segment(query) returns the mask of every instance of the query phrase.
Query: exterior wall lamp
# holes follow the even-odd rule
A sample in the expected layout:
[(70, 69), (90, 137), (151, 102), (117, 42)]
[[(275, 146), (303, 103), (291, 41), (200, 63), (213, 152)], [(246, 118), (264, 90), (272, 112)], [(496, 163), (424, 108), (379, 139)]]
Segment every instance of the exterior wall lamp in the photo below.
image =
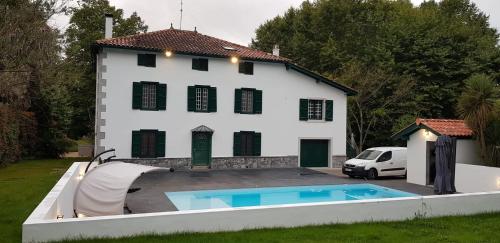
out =
[(235, 64), (239, 62), (239, 61), (238, 57), (234, 56), (232, 56), (230, 60), (231, 62), (231, 63)]
[(165, 56), (168, 58), (172, 57), (173, 56), (173, 52), (170, 50), (166, 50), (165, 52)]

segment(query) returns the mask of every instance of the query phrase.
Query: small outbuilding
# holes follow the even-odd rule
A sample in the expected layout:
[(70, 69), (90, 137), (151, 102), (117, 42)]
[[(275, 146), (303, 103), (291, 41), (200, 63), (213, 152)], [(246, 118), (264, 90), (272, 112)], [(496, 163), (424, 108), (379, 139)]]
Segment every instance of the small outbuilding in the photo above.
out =
[(479, 154), (479, 148), (476, 142), (473, 138), (473, 132), (463, 120), (437, 119), (423, 119), (417, 118), (415, 122), (392, 136), (396, 139), (403, 139), (407, 141), (407, 181), (411, 183), (422, 185), (433, 185), (436, 173), (435, 164), (435, 143), (438, 137), (446, 135), (451, 137), (456, 138), (456, 163), (465, 164), (470, 164), (477, 165), (482, 163)]

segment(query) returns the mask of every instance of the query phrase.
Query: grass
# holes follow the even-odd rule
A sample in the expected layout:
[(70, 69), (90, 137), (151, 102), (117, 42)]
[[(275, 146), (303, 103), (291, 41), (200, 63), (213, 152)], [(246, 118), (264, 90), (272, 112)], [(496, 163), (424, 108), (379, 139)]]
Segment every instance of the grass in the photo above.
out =
[[(123, 242), (127, 243), (152, 242), (267, 242), (500, 242), (500, 213), (469, 216), (447, 217), (428, 219), (419, 219), (399, 222), (367, 223), (314, 226), (286, 229), (264, 229), (235, 232), (183, 234), (165, 235), (153, 235), (116, 239), (96, 239), (72, 241), (63, 241), (76, 243), (91, 242)], [(63, 160), (41, 160), (25, 161), (0, 169), (0, 204), (2, 208), (0, 212), (0, 242), (21, 242), (21, 227), (22, 223), (65, 171), (72, 161), (80, 159), (65, 159)]]
[(29, 160), (9, 165), (0, 169), (0, 242), (20, 242), (21, 238), (21, 226), (24, 221), (38, 204), (50, 190), (53, 186), (64, 173), (71, 163), (76, 160), (83, 160), (76, 158), (71, 159), (51, 160)]
[(93, 143), (92, 139), (85, 137), (84, 137), (77, 140), (71, 140), (71, 144), (69, 148), (68, 147), (68, 152), (78, 152), (78, 146), (81, 145), (89, 145)]

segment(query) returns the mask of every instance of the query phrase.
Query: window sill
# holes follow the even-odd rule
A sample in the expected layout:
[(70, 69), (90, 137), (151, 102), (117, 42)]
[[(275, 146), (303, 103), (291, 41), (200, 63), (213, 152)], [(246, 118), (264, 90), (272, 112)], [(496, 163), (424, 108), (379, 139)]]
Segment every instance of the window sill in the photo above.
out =
[(148, 111), (164, 111), (167, 109), (146, 109), (142, 108), (140, 109), (133, 109), (133, 110)]
[(187, 112), (201, 113), (216, 113), (216, 111), (189, 111)]
[(303, 122), (314, 123), (325, 123), (329, 121), (321, 120), (306, 120)]
[(262, 113), (249, 113), (239, 112), (235, 112), (235, 114), (250, 115), (262, 115)]

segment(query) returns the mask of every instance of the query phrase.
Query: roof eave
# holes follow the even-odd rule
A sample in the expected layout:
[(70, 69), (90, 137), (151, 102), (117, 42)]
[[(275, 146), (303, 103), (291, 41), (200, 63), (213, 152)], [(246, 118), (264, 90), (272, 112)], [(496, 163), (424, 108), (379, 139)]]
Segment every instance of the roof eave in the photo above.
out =
[(299, 72), (305, 75), (310, 77), (336, 88), (341, 90), (345, 92), (347, 96), (352, 96), (357, 95), (357, 91), (349, 87), (339, 83), (335, 81), (316, 73), (298, 65), (290, 62), (286, 62), (285, 64), (287, 67)]
[(424, 124), (420, 124), (418, 125), (415, 123), (412, 124), (404, 128), (391, 136), (391, 139), (396, 140), (400, 139), (404, 140), (408, 140), (410, 136), (411, 135), (417, 131), (421, 129), (425, 129), (430, 131), (436, 135), (439, 136), (441, 136), (441, 134), (433, 129), (429, 127)]

